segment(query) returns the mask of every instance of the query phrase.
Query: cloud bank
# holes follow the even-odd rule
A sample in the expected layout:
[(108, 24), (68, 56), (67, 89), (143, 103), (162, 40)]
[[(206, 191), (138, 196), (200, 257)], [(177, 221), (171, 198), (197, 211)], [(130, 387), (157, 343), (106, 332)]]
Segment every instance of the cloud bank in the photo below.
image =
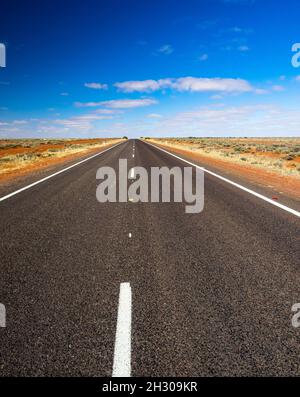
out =
[(169, 78), (157, 80), (124, 81), (115, 83), (114, 85), (119, 91), (127, 93), (138, 92), (152, 92), (167, 89), (172, 89), (181, 92), (209, 92), (213, 91), (220, 92), (234, 92), (238, 93), (249, 92), (256, 92), (256, 89), (247, 80), (230, 78), (208, 78), (186, 77), (180, 78)]

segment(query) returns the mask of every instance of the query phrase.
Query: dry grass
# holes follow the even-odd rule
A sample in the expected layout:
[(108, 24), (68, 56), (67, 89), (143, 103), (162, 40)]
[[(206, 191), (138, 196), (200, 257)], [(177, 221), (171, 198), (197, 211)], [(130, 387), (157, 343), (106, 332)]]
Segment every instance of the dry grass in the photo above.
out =
[(255, 139), (249, 138), (160, 138), (151, 141), (176, 148), (183, 149), (211, 158), (220, 159), (233, 163), (263, 169), (287, 176), (300, 176), (300, 138), (259, 138)]
[(119, 139), (95, 139), (73, 140), (53, 140), (31, 139), (26, 139), (22, 140), (16, 139), (14, 140), (0, 140), (0, 175), (11, 174), (34, 167), (34, 168), (38, 168), (49, 163), (49, 160), (53, 159), (53, 164), (56, 158), (58, 160), (64, 158), (68, 158), (81, 153), (84, 154), (110, 144), (116, 143)]

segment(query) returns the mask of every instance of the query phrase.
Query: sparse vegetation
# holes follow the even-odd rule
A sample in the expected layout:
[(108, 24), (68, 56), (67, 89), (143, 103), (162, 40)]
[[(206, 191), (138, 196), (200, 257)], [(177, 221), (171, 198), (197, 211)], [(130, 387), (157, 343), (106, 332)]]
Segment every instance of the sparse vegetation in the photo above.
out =
[(0, 140), (0, 176), (14, 175), (22, 171), (47, 166), (49, 162), (53, 163), (60, 159), (95, 150), (105, 145), (112, 144), (120, 139), (95, 139), (61, 140), (27, 139), (16, 139), (14, 140)]
[(276, 172), (282, 175), (289, 175), (300, 176), (300, 138), (199, 138), (192, 137), (188, 138), (168, 138), (154, 139), (155, 142), (195, 152), (210, 158), (221, 159), (228, 162), (242, 164), (246, 167), (253, 166), (259, 168)]

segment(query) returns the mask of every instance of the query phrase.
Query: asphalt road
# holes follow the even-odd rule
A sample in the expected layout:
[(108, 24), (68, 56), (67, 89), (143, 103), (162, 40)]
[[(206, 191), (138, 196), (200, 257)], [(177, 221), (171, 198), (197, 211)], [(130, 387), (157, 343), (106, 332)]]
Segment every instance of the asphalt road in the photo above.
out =
[[(205, 208), (200, 214), (185, 214), (184, 203), (99, 203), (96, 199), (96, 170), (103, 166), (118, 168), (119, 159), (128, 159), (129, 166), (142, 166), (148, 169), (152, 166), (186, 166), (183, 162), (141, 141), (129, 140), (92, 159), (1, 202), (0, 285), (0, 302), (6, 306), (7, 328), (0, 328), (0, 376), (111, 376), (114, 363), (120, 283), (130, 283), (132, 294), (130, 308), (132, 312), (130, 335), (131, 350), (130, 369), (133, 376), (300, 375), (300, 328), (292, 328), (292, 305), (300, 301), (299, 218), (211, 175), (205, 175)], [(135, 143), (135, 158), (131, 157)], [(127, 307), (120, 313), (126, 316)]]

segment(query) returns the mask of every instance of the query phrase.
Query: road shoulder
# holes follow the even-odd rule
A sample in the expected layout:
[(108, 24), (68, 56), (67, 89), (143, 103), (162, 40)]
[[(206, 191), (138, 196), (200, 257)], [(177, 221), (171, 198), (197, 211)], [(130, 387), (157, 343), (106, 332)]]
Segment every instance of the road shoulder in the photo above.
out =
[(149, 143), (166, 150), (183, 158), (207, 169), (244, 186), (268, 197), (279, 203), (289, 206), (294, 209), (300, 211), (300, 179), (299, 181), (293, 178), (293, 183), (289, 182), (289, 177), (280, 176), (268, 171), (262, 172), (248, 167), (238, 166), (225, 161), (217, 160), (212, 159), (187, 150), (176, 148), (170, 145), (160, 144), (153, 140), (149, 140)]

